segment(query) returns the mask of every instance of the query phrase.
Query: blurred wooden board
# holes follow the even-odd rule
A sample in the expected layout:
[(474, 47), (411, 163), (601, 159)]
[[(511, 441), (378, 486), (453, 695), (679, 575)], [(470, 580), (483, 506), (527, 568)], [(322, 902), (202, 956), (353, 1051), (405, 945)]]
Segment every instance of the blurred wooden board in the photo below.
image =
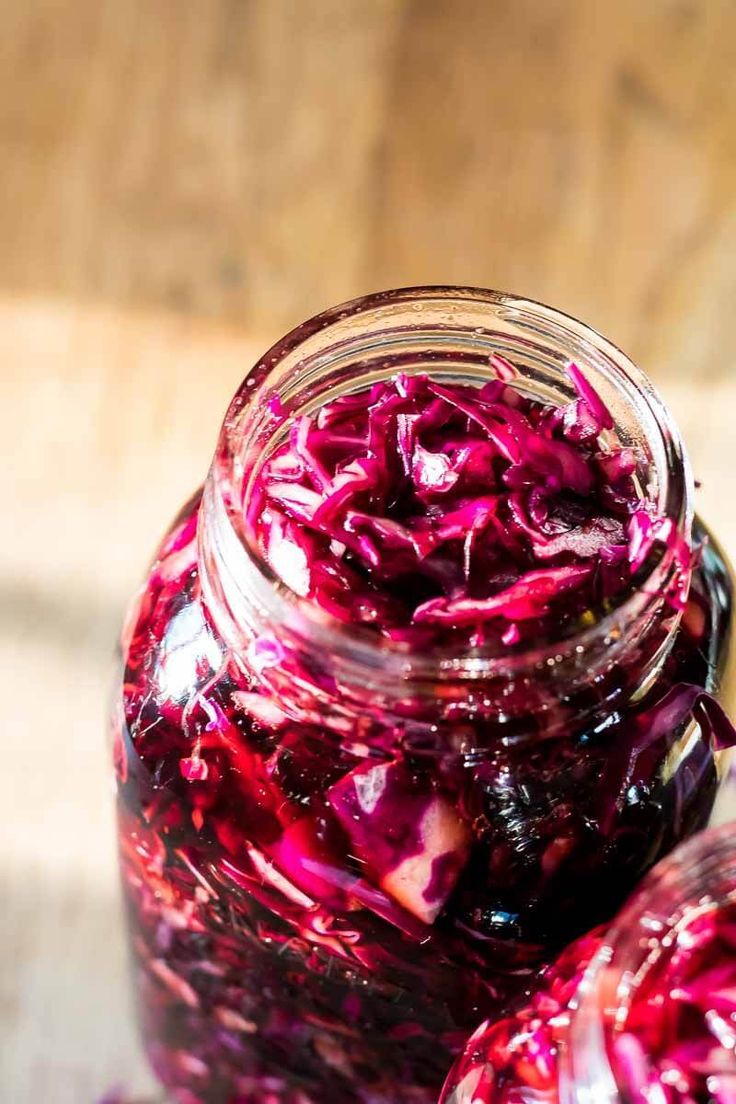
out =
[(736, 295), (736, 4), (729, 0), (370, 0), (47, 0), (0, 0), (0, 162), (2, 178), (0, 287), (15, 292), (61, 295), (113, 305), (145, 305), (280, 330), (330, 304), (381, 287), (432, 282), (469, 283), (515, 291), (560, 305), (612, 335), (653, 373), (717, 376), (732, 338), (730, 309)]
[(256, 354), (294, 322), (332, 303), (375, 288), (426, 282), (474, 283), (519, 291), (558, 305), (612, 335), (657, 381), (681, 422), (703, 487), (699, 504), (729, 549), (736, 554), (736, 510), (731, 481), (736, 382), (733, 311), (736, 294), (736, 7), (731, 0), (545, 0), (125, 0), (0, 0), (0, 444), (3, 520), (0, 548), (0, 659), (3, 753), (0, 775), (0, 946), (0, 1100), (15, 1104), (87, 1104), (116, 1080), (145, 1087), (131, 1026), (120, 934), (104, 720), (112, 647), (124, 605), (166, 520), (204, 475), (227, 400)]

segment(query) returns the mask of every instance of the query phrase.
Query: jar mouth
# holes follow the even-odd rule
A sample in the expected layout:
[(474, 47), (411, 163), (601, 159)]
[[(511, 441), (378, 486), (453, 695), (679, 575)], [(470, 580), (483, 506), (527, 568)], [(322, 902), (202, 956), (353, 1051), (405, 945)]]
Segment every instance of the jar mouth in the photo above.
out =
[[(639, 571), (632, 586), (612, 610), (602, 611), (593, 624), (524, 651), (494, 653), (483, 650), (415, 654), (401, 645), (333, 617), (293, 591), (275, 573), (252, 541), (244, 520), (249, 484), (276, 424), (267, 415), (270, 400), (277, 396), (288, 412), (308, 413), (338, 394), (360, 389), (398, 369), (460, 375), (479, 382), (489, 379), (487, 354), (498, 351), (521, 369), (515, 384), (546, 400), (562, 402), (577, 396), (563, 370), (570, 359), (581, 363), (614, 416), (619, 444), (634, 444), (645, 453), (641, 480), (642, 496), (689, 538), (692, 519), (692, 476), (679, 431), (649, 379), (617, 347), (593, 329), (560, 311), (527, 298), (489, 290), (440, 285), (400, 289), (368, 295), (329, 309), (298, 325), (264, 354), (247, 375), (228, 409), (204, 498), (207, 527), (220, 533), (209, 544), (220, 544), (230, 585), (232, 617), (246, 616), (248, 604), (274, 626), (283, 626), (314, 649), (322, 648), (358, 669), (384, 673), (388, 679), (473, 680), (566, 663), (587, 664), (594, 649), (607, 649), (610, 661), (633, 624), (644, 622), (660, 604), (673, 567), (668, 552), (655, 554)], [(244, 603), (237, 601), (234, 590), (241, 590)]]

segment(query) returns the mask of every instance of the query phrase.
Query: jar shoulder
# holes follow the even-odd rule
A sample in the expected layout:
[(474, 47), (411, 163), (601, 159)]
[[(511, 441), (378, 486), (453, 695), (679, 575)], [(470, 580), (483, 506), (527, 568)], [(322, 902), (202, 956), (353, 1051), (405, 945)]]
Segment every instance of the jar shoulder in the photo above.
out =
[(128, 609), (121, 634), (121, 656), (123, 668), (138, 675), (142, 682), (154, 680), (161, 696), (178, 699), (201, 680), (199, 660), (221, 656), (222, 645), (207, 615), (201, 597), (197, 549), (197, 524), (202, 492), (197, 492), (179, 512), (159, 543), (141, 584)]

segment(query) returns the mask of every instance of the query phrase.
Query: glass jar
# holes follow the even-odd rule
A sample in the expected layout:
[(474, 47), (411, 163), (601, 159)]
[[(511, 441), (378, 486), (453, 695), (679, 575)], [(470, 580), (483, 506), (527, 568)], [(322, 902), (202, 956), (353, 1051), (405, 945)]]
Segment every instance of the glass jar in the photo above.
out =
[[(114, 722), (123, 880), (143, 1037), (156, 1073), (178, 1101), (363, 1104), (434, 1101), (457, 1047), (478, 1019), (502, 1008), (561, 944), (614, 912), (642, 874), (678, 842), (709, 822), (731, 731), (714, 696), (723, 694), (730, 640), (732, 590), (728, 568), (713, 541), (703, 549), (683, 614), (666, 599), (678, 569), (668, 549), (652, 553), (623, 601), (575, 632), (515, 654), (489, 649), (417, 655), (332, 619), (289, 588), (251, 546), (246, 523), (258, 461), (281, 440), (285, 420), (400, 371), (479, 383), (488, 378), (491, 351), (509, 358), (520, 371), (515, 386), (549, 403), (574, 397), (564, 365), (576, 358), (614, 416), (609, 441), (637, 449), (640, 492), (688, 538), (692, 527), (691, 477), (678, 432), (649, 382), (621, 352), (586, 326), (537, 303), (474, 289), (428, 288), (385, 293), (345, 305), (303, 324), (271, 349), (247, 376), (228, 410), (208, 479), (167, 532), (126, 624)], [(408, 856), (391, 877), (381, 877), (382, 855), (402, 845)]]
[(608, 930), (598, 929), (575, 942), (542, 975), (532, 993), (504, 1020), (483, 1024), (472, 1036), (450, 1075), (440, 1104), (621, 1104), (635, 1100), (669, 1104), (729, 1104), (736, 1089), (736, 835), (731, 822), (682, 844), (650, 873)]

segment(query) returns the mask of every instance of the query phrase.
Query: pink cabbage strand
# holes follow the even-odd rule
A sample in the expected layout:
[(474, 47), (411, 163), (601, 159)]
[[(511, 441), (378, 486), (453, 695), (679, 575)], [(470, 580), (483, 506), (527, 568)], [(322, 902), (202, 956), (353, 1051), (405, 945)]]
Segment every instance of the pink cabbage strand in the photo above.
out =
[(640, 461), (634, 450), (615, 443), (613, 416), (576, 363), (567, 368), (579, 397), (560, 409), (532, 399), (516, 386), (517, 368), (495, 352), (488, 361), (495, 376), (479, 387), (404, 373), (328, 403), (313, 417), (296, 417), (287, 440), (262, 464), (256, 483), (257, 510), (248, 513), (253, 535), (275, 572), (302, 597), (322, 606), (329, 615), (410, 647), (440, 646), (518, 648), (572, 631), (624, 598), (638, 572), (661, 551), (671, 559), (673, 579), (665, 596), (680, 610), (688, 593), (694, 554), (672, 519), (658, 516), (651, 503), (641, 500), (634, 479)]

